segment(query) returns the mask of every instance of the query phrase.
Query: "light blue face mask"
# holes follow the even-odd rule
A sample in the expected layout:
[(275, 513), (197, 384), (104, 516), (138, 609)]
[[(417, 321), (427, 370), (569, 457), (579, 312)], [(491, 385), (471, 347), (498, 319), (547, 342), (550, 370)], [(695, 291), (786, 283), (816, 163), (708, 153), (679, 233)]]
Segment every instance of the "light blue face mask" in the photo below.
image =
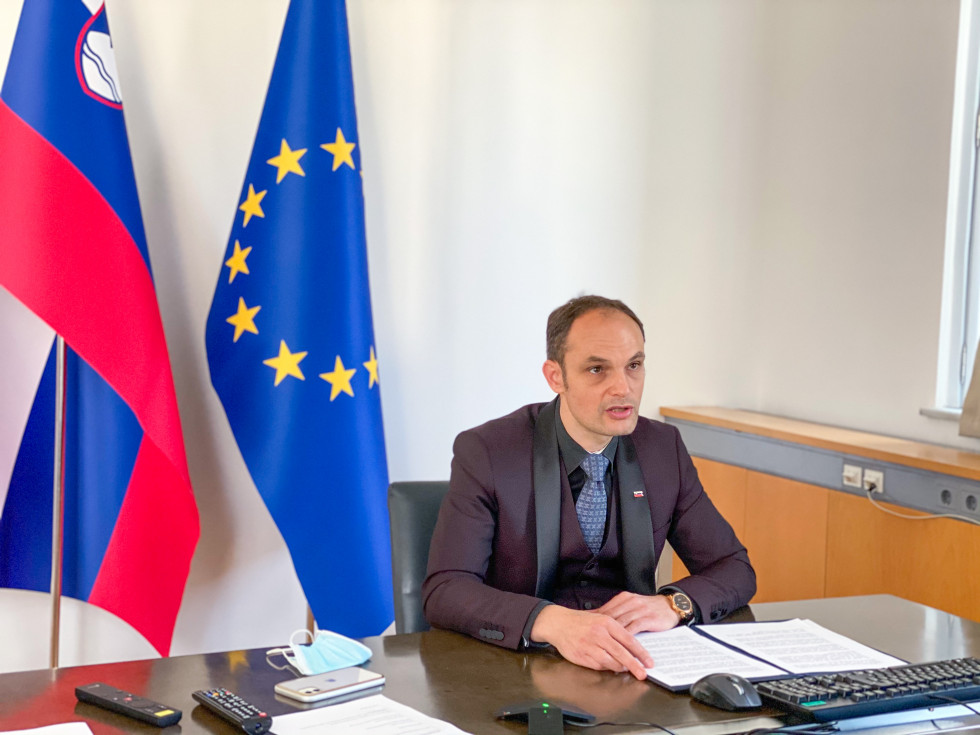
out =
[(267, 656), (279, 653), (304, 676), (325, 673), (339, 669), (363, 664), (371, 659), (371, 650), (359, 642), (347, 637), (330, 631), (320, 630), (308, 645), (295, 640), (299, 638), (312, 637), (308, 630), (303, 629), (294, 632), (290, 638), (289, 647), (267, 651)]

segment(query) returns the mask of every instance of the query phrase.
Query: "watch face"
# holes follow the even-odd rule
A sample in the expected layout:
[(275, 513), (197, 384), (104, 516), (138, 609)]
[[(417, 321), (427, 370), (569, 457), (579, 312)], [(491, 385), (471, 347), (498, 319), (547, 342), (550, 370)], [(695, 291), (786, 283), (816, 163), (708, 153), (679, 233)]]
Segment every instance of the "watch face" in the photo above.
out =
[(693, 605), (689, 597), (683, 593), (674, 593), (671, 598), (676, 609), (683, 615), (687, 615), (693, 611)]

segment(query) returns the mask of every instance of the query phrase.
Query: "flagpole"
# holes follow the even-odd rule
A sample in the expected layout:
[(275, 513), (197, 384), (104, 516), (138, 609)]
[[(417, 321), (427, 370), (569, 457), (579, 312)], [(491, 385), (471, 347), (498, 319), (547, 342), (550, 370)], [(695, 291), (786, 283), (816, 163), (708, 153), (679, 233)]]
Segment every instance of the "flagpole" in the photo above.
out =
[(65, 344), (62, 336), (57, 334), (55, 343), (56, 359), (55, 425), (52, 530), (51, 573), (52, 619), (50, 653), (50, 668), (58, 668), (59, 663), (62, 563), (63, 508), (64, 419), (65, 411)]

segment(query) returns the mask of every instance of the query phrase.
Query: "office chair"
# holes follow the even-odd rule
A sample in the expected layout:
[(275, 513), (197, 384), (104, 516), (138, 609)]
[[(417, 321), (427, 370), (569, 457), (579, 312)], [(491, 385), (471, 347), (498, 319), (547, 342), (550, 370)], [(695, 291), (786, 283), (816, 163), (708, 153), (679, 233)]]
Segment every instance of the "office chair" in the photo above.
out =
[(448, 491), (449, 485), (448, 481), (391, 482), (388, 492), (388, 503), (390, 518), (392, 557), (392, 575), (396, 633), (409, 633), (430, 630), (423, 614), (421, 596), (421, 585), (425, 578), (430, 542), (442, 500)]

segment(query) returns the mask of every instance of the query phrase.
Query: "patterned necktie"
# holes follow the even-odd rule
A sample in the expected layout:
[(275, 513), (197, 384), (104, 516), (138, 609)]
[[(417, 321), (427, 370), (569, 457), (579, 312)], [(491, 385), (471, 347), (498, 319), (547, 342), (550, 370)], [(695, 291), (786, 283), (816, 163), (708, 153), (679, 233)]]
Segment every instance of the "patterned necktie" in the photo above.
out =
[(607, 499), (605, 485), (605, 472), (610, 462), (604, 455), (589, 453), (580, 465), (588, 476), (576, 502), (576, 511), (586, 543), (594, 555), (600, 552), (605, 528), (607, 511)]

